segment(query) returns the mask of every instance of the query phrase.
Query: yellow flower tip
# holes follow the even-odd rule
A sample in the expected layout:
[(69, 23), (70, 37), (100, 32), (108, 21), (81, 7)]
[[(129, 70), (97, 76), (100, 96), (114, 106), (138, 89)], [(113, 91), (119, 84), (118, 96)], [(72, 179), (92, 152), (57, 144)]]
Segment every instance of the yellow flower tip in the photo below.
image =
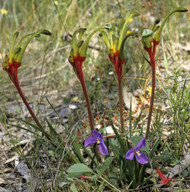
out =
[(132, 32), (128, 30), (126, 33), (126, 35), (130, 34)]
[(130, 18), (129, 21), (130, 24), (133, 20), (133, 18)]
[[(129, 23), (131, 23), (133, 20), (133, 18), (130, 18), (128, 22)], [(127, 17), (124, 19), (127, 20), (129, 18)]]
[(0, 9), (0, 11), (2, 15), (5, 15), (9, 12), (5, 9)]
[(54, 2), (55, 5), (58, 5), (58, 1), (56, 0)]

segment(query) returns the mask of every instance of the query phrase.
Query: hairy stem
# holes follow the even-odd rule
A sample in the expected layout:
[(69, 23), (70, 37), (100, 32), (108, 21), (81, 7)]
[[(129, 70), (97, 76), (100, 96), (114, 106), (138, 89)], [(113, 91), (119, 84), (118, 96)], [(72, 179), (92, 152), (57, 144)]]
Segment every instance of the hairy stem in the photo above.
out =
[(119, 101), (120, 113), (120, 117), (121, 129), (121, 133), (124, 133), (124, 129), (123, 114), (123, 97), (122, 82), (122, 78), (120, 79), (118, 79), (118, 85), (119, 97)]
[(152, 75), (152, 85), (151, 98), (149, 110), (148, 120), (146, 132), (146, 139), (148, 139), (150, 128), (151, 120), (153, 109), (154, 100), (155, 94), (155, 86), (156, 76), (155, 71), (156, 73), (155, 59), (153, 58), (151, 58)]

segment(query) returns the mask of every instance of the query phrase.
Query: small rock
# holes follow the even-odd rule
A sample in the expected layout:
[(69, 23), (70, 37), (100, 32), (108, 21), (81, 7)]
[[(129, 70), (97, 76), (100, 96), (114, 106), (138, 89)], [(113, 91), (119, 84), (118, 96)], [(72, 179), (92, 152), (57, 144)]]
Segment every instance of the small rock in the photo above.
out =
[(137, 107), (137, 100), (136, 99), (131, 92), (127, 92), (127, 87), (124, 87), (123, 90), (123, 95), (124, 103), (128, 110), (129, 108), (130, 110), (130, 106), (132, 103), (132, 110), (134, 113)]
[[(111, 125), (105, 128), (105, 133), (107, 133), (109, 135), (115, 134)], [(114, 125), (114, 127), (118, 130), (120, 129)]]

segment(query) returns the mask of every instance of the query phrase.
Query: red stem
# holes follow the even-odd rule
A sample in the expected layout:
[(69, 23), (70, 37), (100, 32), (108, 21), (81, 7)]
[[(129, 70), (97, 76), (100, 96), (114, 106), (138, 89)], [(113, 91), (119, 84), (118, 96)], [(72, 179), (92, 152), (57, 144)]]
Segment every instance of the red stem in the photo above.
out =
[[(90, 103), (86, 87), (82, 71), (81, 72), (79, 76), (78, 75), (79, 79), (79, 80), (81, 84), (83, 92), (86, 102), (87, 110), (88, 110), (88, 114), (90, 125), (91, 131), (94, 130), (94, 126), (93, 117), (92, 115)], [(98, 151), (98, 146), (97, 143), (94, 147), (94, 152), (97, 159), (101, 164), (102, 161)]]
[(151, 98), (149, 112), (147, 125), (146, 134), (146, 139), (148, 139), (150, 128), (151, 120), (153, 109), (154, 100), (155, 94), (155, 90), (156, 74), (155, 72), (156, 68), (155, 63), (155, 59), (153, 55), (151, 55), (151, 59), (152, 75), (152, 85)]
[(94, 130), (94, 126), (93, 117), (92, 115), (90, 103), (86, 87), (85, 83), (84, 78), (79, 78), (82, 88), (83, 92), (86, 102), (87, 110), (88, 110), (88, 114), (90, 125), (91, 131)]
[(124, 133), (124, 128), (123, 113), (123, 97), (122, 82), (122, 78), (121, 78), (119, 79), (118, 80), (118, 84), (119, 98), (120, 116), (121, 129), (121, 133)]
[[(38, 120), (36, 116), (32, 110), (25, 97), (20, 87), (20, 86), (19, 82), (17, 78), (17, 73), (14, 77), (14, 79), (11, 78), (11, 79), (17, 90), (20, 96), (28, 110), (33, 119), (36, 123), (38, 127), (40, 127), (43, 131), (44, 129), (41, 124)], [(51, 140), (51, 138), (47, 135), (45, 133), (46, 138), (49, 140)]]

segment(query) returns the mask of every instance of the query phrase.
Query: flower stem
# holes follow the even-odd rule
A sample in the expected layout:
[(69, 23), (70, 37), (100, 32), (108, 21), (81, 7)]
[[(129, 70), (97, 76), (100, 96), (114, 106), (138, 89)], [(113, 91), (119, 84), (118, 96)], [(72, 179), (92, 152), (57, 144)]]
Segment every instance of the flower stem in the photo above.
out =
[(124, 129), (123, 114), (123, 97), (122, 82), (122, 78), (120, 79), (118, 79), (118, 84), (119, 98), (119, 103), (120, 107), (119, 105), (120, 109), (120, 117), (121, 129), (121, 133), (124, 133)]
[[(43, 127), (36, 116), (32, 110), (25, 97), (23, 93), (21, 87), (20, 89), (20, 85), (19, 82), (17, 78), (13, 78), (15, 79), (11, 79), (17, 90), (20, 96), (28, 110), (33, 119), (37, 125), (39, 127), (43, 130), (44, 128)], [(46, 134), (45, 133), (46, 138), (51, 141), (51, 138)]]
[(152, 75), (152, 85), (151, 98), (149, 110), (148, 120), (147, 124), (146, 135), (146, 139), (148, 139), (150, 128), (151, 120), (153, 109), (154, 100), (155, 94), (155, 86), (156, 76), (156, 72), (155, 59), (153, 58), (151, 58)]
[(85, 83), (84, 78), (79, 78), (82, 88), (83, 92), (86, 102), (87, 110), (88, 110), (88, 114), (90, 125), (91, 131), (94, 130), (94, 125), (92, 113), (89, 99)]
[[(82, 87), (83, 93), (86, 101), (87, 111), (88, 109), (88, 114), (90, 125), (91, 131), (93, 131), (95, 129), (94, 126), (93, 118), (91, 108), (89, 99), (85, 83), (83, 75), (83, 74), (82, 72), (80, 76), (79, 76), (80, 78), (79, 79)], [(102, 161), (100, 155), (98, 151), (98, 146), (97, 144), (95, 145), (93, 150), (97, 159), (101, 164)]]

